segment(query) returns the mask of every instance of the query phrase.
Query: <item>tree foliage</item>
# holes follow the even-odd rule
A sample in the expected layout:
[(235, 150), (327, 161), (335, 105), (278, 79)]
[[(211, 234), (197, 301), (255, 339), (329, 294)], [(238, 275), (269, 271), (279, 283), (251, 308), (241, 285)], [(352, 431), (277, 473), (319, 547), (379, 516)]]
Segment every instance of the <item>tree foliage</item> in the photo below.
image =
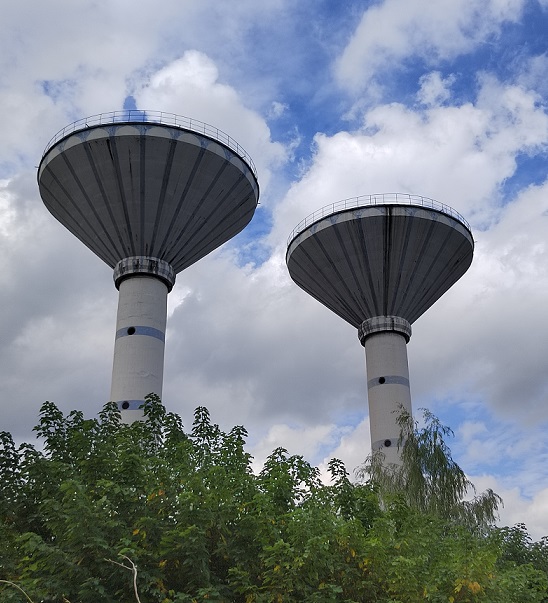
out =
[(386, 502), (396, 497), (403, 499), (407, 505), (421, 512), (466, 524), (471, 527), (481, 529), (492, 525), (497, 518), (497, 511), (502, 502), (501, 498), (490, 489), (478, 495), (473, 484), (453, 459), (446, 439), (453, 434), (452, 430), (443, 424), (429, 411), (423, 409), (424, 427), (420, 428), (408, 412), (402, 409), (398, 417), (400, 428), (400, 437), (399, 441), (401, 464), (386, 464), (381, 450), (373, 454), (359, 471), (360, 477), (369, 476), (376, 485), (382, 501)]
[(192, 429), (186, 433), (179, 417), (167, 412), (156, 397), (146, 399), (146, 421), (124, 426), (115, 405), (107, 404), (97, 419), (87, 420), (77, 411), (65, 416), (51, 403), (44, 404), (36, 431), (43, 445), (39, 451), (27, 443), (17, 447), (8, 433), (0, 433), (0, 598), (1, 602), (144, 603), (234, 602), (239, 603), (351, 603), (476, 602), (539, 602), (545, 600), (548, 553), (546, 543), (532, 543), (524, 528), (490, 530), (446, 519), (434, 508), (418, 508), (403, 496), (379, 497), (378, 484), (352, 482), (342, 461), (330, 461), (331, 485), (323, 485), (318, 469), (282, 448), (275, 449), (257, 475), (251, 469), (251, 458), (245, 450), (246, 431), (238, 426), (226, 433), (213, 423), (206, 408), (197, 408)]

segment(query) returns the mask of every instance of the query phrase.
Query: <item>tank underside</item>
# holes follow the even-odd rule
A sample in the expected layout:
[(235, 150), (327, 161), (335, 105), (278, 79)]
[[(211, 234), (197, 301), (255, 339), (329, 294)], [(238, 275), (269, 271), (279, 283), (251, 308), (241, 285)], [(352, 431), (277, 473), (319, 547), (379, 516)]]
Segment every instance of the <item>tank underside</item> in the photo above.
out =
[(181, 128), (157, 124), (128, 123), (95, 126), (77, 131), (60, 140), (46, 152), (39, 167), (38, 178), (40, 193), (45, 204), (54, 217), (112, 268), (123, 258), (135, 256), (152, 257), (167, 261), (177, 273), (191, 265), (240, 232), (250, 221), (256, 208), (259, 194), (257, 180), (246, 162), (228, 147), (206, 136)]
[(286, 259), (291, 278), (305, 291), (357, 328), (367, 319), (377, 316), (399, 316), (412, 324), (463, 275), (471, 264), (474, 245), (470, 231), (454, 217), (422, 206), (385, 204), (341, 211), (318, 220), (296, 235), (289, 244)]

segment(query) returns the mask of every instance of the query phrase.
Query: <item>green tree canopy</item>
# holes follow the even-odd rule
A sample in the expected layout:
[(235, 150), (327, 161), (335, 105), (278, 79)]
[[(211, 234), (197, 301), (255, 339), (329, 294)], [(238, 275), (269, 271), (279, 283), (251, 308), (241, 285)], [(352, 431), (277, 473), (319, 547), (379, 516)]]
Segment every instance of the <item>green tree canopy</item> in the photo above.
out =
[(434, 508), (416, 506), (404, 496), (382, 493), (380, 484), (353, 482), (341, 461), (330, 461), (331, 485), (323, 485), (318, 469), (280, 447), (273, 451), (258, 474), (252, 473), (250, 456), (245, 450), (246, 431), (240, 426), (225, 432), (213, 423), (206, 408), (197, 408), (192, 429), (186, 433), (178, 416), (167, 412), (156, 397), (146, 399), (146, 421), (124, 426), (115, 405), (108, 403), (96, 419), (87, 420), (77, 411), (65, 416), (51, 403), (44, 404), (36, 431), (43, 445), (38, 450), (27, 443), (17, 447), (9, 433), (0, 434), (0, 601), (4, 602), (137, 603), (190, 603), (204, 601), (246, 603), (341, 603), (486, 602), (507, 603), (544, 601), (547, 585), (547, 544), (531, 542), (524, 528), (498, 530), (445, 518)]

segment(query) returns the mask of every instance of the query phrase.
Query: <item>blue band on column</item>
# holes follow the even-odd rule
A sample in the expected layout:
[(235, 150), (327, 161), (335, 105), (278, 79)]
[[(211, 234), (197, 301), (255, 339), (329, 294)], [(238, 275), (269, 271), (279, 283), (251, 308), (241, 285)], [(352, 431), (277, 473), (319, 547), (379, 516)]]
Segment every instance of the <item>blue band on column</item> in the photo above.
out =
[(139, 410), (142, 405), (143, 407), (145, 400), (121, 400), (117, 402), (118, 407), (121, 411), (128, 410)]
[(371, 447), (373, 452), (387, 448), (393, 447), (399, 450), (402, 447), (403, 443), (401, 442), (399, 437), (395, 438), (388, 438), (374, 442), (372, 443)]
[(405, 386), (409, 388), (409, 379), (401, 376), (395, 375), (386, 375), (381, 377), (368, 380), (367, 385), (368, 389), (378, 386), (390, 384), (396, 384)]
[(116, 333), (116, 339), (123, 337), (136, 335), (147, 336), (156, 338), (165, 343), (165, 334), (161, 331), (155, 328), (146, 326), (131, 326), (125, 328), (119, 329)]

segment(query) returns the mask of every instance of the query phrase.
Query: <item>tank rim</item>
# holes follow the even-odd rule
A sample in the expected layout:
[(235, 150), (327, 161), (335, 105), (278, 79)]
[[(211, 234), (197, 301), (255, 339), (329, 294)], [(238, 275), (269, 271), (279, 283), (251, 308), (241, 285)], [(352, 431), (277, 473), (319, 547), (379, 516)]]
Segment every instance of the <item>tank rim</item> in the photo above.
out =
[(42, 154), (42, 160), (55, 145), (65, 138), (77, 132), (96, 127), (108, 125), (130, 125), (139, 124), (162, 125), (199, 134), (225, 146), (238, 155), (249, 167), (256, 181), (258, 181), (258, 177), (256, 167), (251, 157), (243, 147), (232, 137), (214, 126), (196, 119), (167, 112), (142, 110), (124, 110), (101, 113), (79, 119), (66, 126), (60, 130), (49, 140)]
[(351, 209), (356, 209), (375, 206), (391, 205), (400, 206), (413, 206), (420, 207), (437, 211), (453, 218), (459, 222), (471, 233), (471, 227), (464, 217), (458, 212), (451, 207), (447, 205), (430, 198), (412, 194), (404, 193), (382, 193), (380, 194), (366, 195), (344, 199), (324, 206), (306, 217), (294, 228), (288, 238), (287, 243), (288, 249), (296, 237), (313, 224), (329, 216)]

